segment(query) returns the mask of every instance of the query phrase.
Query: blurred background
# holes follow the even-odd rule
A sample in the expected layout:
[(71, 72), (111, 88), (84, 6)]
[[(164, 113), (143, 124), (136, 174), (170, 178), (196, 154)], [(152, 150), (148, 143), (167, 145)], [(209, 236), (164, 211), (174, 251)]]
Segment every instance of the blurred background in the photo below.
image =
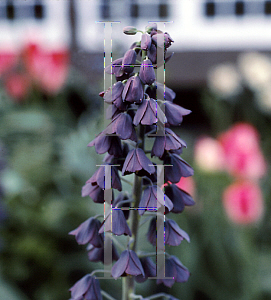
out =
[[(103, 208), (93, 204), (91, 199), (81, 198), (81, 188), (96, 170), (96, 164), (102, 161), (93, 148), (87, 148), (87, 144), (103, 129), (103, 102), (98, 95), (104, 88), (104, 25), (98, 21), (120, 21), (112, 25), (112, 59), (120, 58), (134, 41), (140, 40), (140, 36), (123, 36), (122, 27), (132, 25), (143, 31), (149, 21), (170, 21), (159, 25), (161, 30), (169, 32), (174, 41), (168, 52), (176, 53), (166, 65), (166, 84), (176, 92), (175, 103), (193, 111), (185, 117), (182, 126), (174, 130), (189, 144), (182, 157), (196, 169), (193, 178), (182, 179), (178, 185), (193, 195), (196, 205), (173, 217), (190, 236), (191, 244), (184, 242), (177, 248), (168, 247), (167, 251), (177, 256), (190, 269), (191, 277), (187, 283), (175, 285), (169, 289), (150, 280), (138, 286), (138, 293), (147, 296), (146, 291), (154, 293), (163, 291), (185, 300), (241, 300), (271, 300), (271, 184), (270, 180), (271, 138), (271, 1), (261, 0), (178, 0), (97, 0), (93, 1), (21, 0), (1, 0), (0, 5), (0, 258), (0, 300), (64, 300), (70, 297), (68, 290), (80, 277), (103, 265), (88, 262), (85, 248), (78, 245), (68, 233), (89, 217), (99, 213)], [(119, 298), (120, 281), (101, 281), (102, 288)]]

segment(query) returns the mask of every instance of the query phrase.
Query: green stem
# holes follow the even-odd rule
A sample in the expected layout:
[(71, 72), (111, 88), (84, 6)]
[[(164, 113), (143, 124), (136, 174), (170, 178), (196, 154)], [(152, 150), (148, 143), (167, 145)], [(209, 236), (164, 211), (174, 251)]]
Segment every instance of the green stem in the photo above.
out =
[(106, 298), (110, 300), (116, 300), (116, 299), (112, 297), (112, 296), (105, 292), (106, 291), (101, 290), (101, 294)]

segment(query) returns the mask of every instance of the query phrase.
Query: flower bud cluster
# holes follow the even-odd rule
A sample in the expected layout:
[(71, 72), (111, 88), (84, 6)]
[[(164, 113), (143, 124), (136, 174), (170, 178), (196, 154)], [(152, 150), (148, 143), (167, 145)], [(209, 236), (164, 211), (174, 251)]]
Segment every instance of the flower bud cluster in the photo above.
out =
[[(182, 139), (169, 128), (170, 125), (176, 126), (182, 124), (183, 116), (188, 115), (191, 111), (174, 104), (175, 93), (169, 88), (157, 82), (155, 74), (158, 35), (163, 35), (165, 53), (173, 41), (168, 33), (158, 31), (156, 25), (149, 25), (142, 34), (141, 40), (132, 44), (123, 57), (116, 60), (109, 66), (105, 68), (106, 72), (115, 75), (116, 83), (107, 90), (100, 93), (104, 101), (109, 104), (109, 114), (111, 122), (88, 146), (94, 146), (97, 153), (102, 154), (107, 153), (104, 159), (104, 165), (98, 169), (82, 188), (82, 196), (90, 196), (95, 203), (104, 203), (106, 191), (112, 188), (112, 203), (102, 223), (93, 216), (69, 233), (74, 236), (79, 244), (88, 244), (88, 257), (90, 261), (95, 262), (100, 261), (104, 262), (104, 248), (105, 232), (109, 232), (116, 236), (125, 235), (129, 240), (123, 247), (120, 255), (116, 244), (112, 242), (112, 260), (116, 260), (111, 271), (111, 276), (116, 279), (127, 275), (132, 276), (138, 282), (143, 282), (149, 277), (156, 277), (158, 270), (150, 254), (140, 255), (145, 249), (137, 249), (138, 229), (141, 219), (146, 214), (153, 214), (149, 224), (149, 228), (146, 236), (151, 245), (156, 245), (158, 225), (157, 218), (159, 209), (164, 208), (165, 214), (171, 213), (181, 213), (185, 206), (190, 206), (194, 204), (192, 197), (176, 185), (182, 177), (188, 177), (193, 175), (193, 170), (190, 165), (179, 156), (186, 144)], [(188, 280), (190, 273), (177, 258), (166, 253), (165, 264), (165, 278), (157, 277), (157, 284), (162, 283), (170, 288), (176, 282), (184, 282)], [(72, 299), (101, 299), (101, 293), (99, 285), (92, 275), (87, 275), (75, 284), (71, 289)], [(161, 223), (165, 234), (165, 242), (156, 249), (165, 249), (165, 244), (173, 246), (179, 245), (183, 239), (190, 241), (188, 234), (181, 229), (175, 221), (166, 218), (165, 222)], [(163, 165), (171, 165), (164, 169), (165, 196), (160, 184), (158, 168), (150, 159), (154, 156), (161, 160)], [(122, 192), (122, 182), (127, 174), (134, 174), (133, 192)], [(129, 26), (124, 28), (123, 33), (133, 35), (140, 31), (133, 27)], [(106, 165), (110, 165), (111, 187), (106, 186)], [(158, 122), (164, 125), (164, 134), (155, 134)], [(146, 138), (153, 141), (152, 149), (145, 149), (145, 141)], [(158, 97), (161, 90), (164, 99)], [(114, 190), (119, 192), (115, 199)], [(130, 206), (134, 209), (129, 211)]]

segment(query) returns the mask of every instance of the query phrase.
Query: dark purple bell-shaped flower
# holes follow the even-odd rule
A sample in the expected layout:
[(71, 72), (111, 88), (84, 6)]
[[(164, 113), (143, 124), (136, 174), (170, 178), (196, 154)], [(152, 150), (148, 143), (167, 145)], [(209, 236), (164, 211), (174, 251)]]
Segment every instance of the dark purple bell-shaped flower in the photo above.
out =
[(104, 203), (104, 193), (103, 189), (101, 189), (98, 185), (94, 185), (93, 187), (92, 183), (88, 180), (84, 186), (82, 188), (82, 197), (88, 196), (96, 203)]
[(161, 109), (157, 104), (157, 103), (154, 99), (150, 98), (146, 99), (143, 99), (142, 103), (140, 104), (134, 117), (133, 122), (136, 126), (140, 123), (144, 125), (151, 125), (156, 123), (157, 119), (164, 123), (166, 120), (165, 116)]
[(144, 191), (141, 199), (139, 205), (139, 209), (138, 211), (140, 215), (144, 215), (145, 210), (149, 209), (151, 210), (155, 210), (164, 205), (168, 210), (169, 212), (173, 207), (173, 205), (171, 201), (167, 196), (163, 194), (162, 190), (156, 185), (152, 185), (147, 187)]
[(145, 282), (148, 278), (149, 277), (156, 277), (156, 266), (155, 264), (150, 257), (143, 257), (139, 259), (142, 265), (145, 274), (144, 278), (143, 275), (139, 275), (135, 276), (135, 280), (139, 283)]
[(103, 97), (105, 102), (109, 104), (111, 104), (118, 100), (120, 98), (122, 102), (122, 94), (124, 86), (122, 82), (118, 81), (120, 82), (117, 82), (105, 92)]
[(136, 141), (137, 138), (135, 130), (133, 125), (131, 116), (127, 113), (123, 112), (114, 117), (114, 118), (104, 131), (104, 133), (111, 134), (117, 134), (120, 138), (124, 140), (129, 139)]
[[(125, 160), (122, 170), (122, 175), (125, 175), (137, 172), (139, 174), (140, 170), (145, 171), (151, 174), (155, 172), (155, 169), (152, 163), (147, 157), (143, 150), (139, 148), (135, 148), (137, 149), (130, 150)], [(146, 172), (142, 172), (140, 173), (144, 173)]]
[(165, 114), (167, 119), (167, 123), (172, 126), (178, 126), (182, 123), (183, 119), (183, 116), (187, 115), (191, 113), (191, 110), (186, 109), (180, 106), (175, 104), (170, 101), (164, 101), (165, 109)]
[(70, 235), (74, 235), (78, 244), (83, 245), (89, 243), (96, 247), (102, 247), (104, 242), (101, 234), (99, 234), (99, 230), (101, 226), (102, 225), (100, 221), (91, 217), (84, 222), (77, 228), (69, 233)]
[[(121, 207), (119, 208), (125, 207), (130, 208), (131, 202), (129, 202), (121, 204), (120, 202), (128, 200), (129, 198), (127, 194), (128, 193), (119, 193), (117, 197), (114, 201), (113, 206), (116, 207)], [(126, 220), (128, 220), (129, 216), (129, 210), (124, 209), (123, 212)]]
[[(114, 75), (119, 76), (123, 75), (122, 65), (123, 57), (121, 58), (119, 58), (113, 61), (112, 64), (108, 65), (105, 69), (105, 72), (108, 74), (116, 74)], [(112, 70), (111, 68), (112, 66)]]
[(129, 49), (125, 54), (122, 61), (122, 68), (123, 72), (128, 73), (132, 73), (134, 69), (134, 65), (136, 61), (136, 57), (137, 55), (135, 50), (133, 49)]
[(118, 261), (116, 262), (112, 268), (112, 273), (111, 271), (112, 276), (116, 279), (120, 277), (121, 276), (131, 275), (138, 276), (136, 275), (141, 275), (145, 276), (145, 274), (141, 263), (135, 252), (132, 250), (126, 250), (122, 252), (120, 257)]
[(179, 182), (181, 177), (188, 177), (193, 175), (194, 173), (193, 168), (185, 161), (178, 155), (176, 154), (167, 153), (164, 158), (164, 164), (167, 165), (172, 165), (172, 167), (166, 167), (164, 173), (165, 178), (165, 182), (169, 181), (173, 183), (175, 183)]
[(151, 156), (156, 156), (160, 158), (163, 156), (164, 152), (165, 151), (181, 149), (181, 148), (186, 147), (186, 143), (177, 136), (171, 129), (167, 128), (165, 128), (165, 135), (163, 136), (157, 136), (155, 137), (155, 141), (152, 148)]
[(157, 85), (153, 84), (146, 89), (146, 93), (148, 94), (150, 98), (156, 99), (167, 100), (172, 102), (176, 96), (176, 93), (171, 89), (166, 86), (164, 91), (164, 84), (157, 82)]
[[(99, 248), (92, 246), (94, 245), (89, 244), (87, 247), (89, 261), (94, 262), (101, 262), (105, 265), (104, 254), (105, 251), (104, 246)], [(113, 261), (117, 261), (119, 259), (119, 255), (115, 246), (113, 242), (112, 243), (112, 259)]]
[(180, 213), (184, 210), (185, 206), (191, 206), (195, 204), (195, 203), (192, 197), (188, 193), (181, 189), (176, 185), (175, 184), (165, 185), (165, 195), (167, 195), (171, 200), (173, 204), (173, 209), (170, 211), (173, 213)]
[(116, 235), (127, 235), (132, 236), (131, 230), (130, 229), (126, 221), (123, 211), (119, 208), (114, 208), (116, 209), (112, 209), (112, 216), (110, 212), (109, 212), (106, 217), (104, 222), (103, 222), (101, 227), (99, 231), (99, 233), (104, 233), (104, 231), (109, 232), (111, 232)]
[(144, 96), (144, 92), (142, 83), (139, 77), (137, 76), (133, 76), (129, 78), (126, 83), (123, 91), (122, 96), (123, 101), (127, 101), (133, 103), (137, 103), (137, 104), (142, 102)]
[(146, 33), (144, 34), (142, 34), (141, 39), (141, 49), (144, 50), (148, 50), (150, 48), (152, 40), (150, 35)]
[(163, 283), (164, 285), (168, 287), (172, 287), (175, 282), (177, 282), (182, 283), (187, 281), (190, 275), (190, 273), (188, 269), (181, 263), (177, 257), (173, 256), (169, 257), (171, 258), (166, 258), (165, 263), (165, 277), (172, 277), (172, 279), (157, 279), (157, 284)]
[[(105, 166), (100, 166), (93, 175), (93, 176), (87, 181), (92, 183), (92, 185), (99, 185), (100, 188), (105, 189)], [(107, 174), (111, 177), (111, 187), (120, 191), (122, 190), (122, 186), (120, 178), (118, 173), (118, 169), (114, 166), (111, 166), (111, 174)]]
[(145, 59), (141, 64), (140, 69), (139, 76), (141, 80), (143, 83), (144, 84), (150, 85), (155, 82), (156, 77), (155, 76), (155, 72), (152, 63), (150, 59)]
[(107, 152), (111, 155), (118, 157), (122, 156), (122, 148), (121, 141), (119, 137), (114, 135), (107, 135), (102, 132), (92, 141), (88, 144), (88, 147), (95, 146), (95, 149), (98, 154), (103, 154)]
[(163, 33), (159, 33), (155, 34), (152, 36), (152, 40), (155, 45), (157, 45), (158, 38), (160, 38), (163, 34), (164, 36), (164, 45), (165, 49), (166, 49), (172, 45), (170, 44), (174, 42), (173, 40), (167, 32)]
[(157, 57), (157, 49), (155, 45), (156, 44), (151, 43), (150, 48), (148, 50), (147, 55), (148, 53), (148, 57), (154, 65), (155, 63), (156, 65)]
[(98, 279), (97, 279), (89, 274), (87, 275), (86, 275), (74, 284), (72, 288), (70, 288), (71, 296), (72, 298), (69, 300), (102, 300), (102, 298), (100, 286)]

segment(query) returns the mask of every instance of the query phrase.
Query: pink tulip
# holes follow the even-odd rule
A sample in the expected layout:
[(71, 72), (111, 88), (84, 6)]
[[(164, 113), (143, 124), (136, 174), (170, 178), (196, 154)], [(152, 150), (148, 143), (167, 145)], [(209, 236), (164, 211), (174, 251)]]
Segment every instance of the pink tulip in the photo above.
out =
[(239, 224), (248, 224), (256, 222), (260, 219), (263, 213), (263, 199), (260, 187), (254, 182), (247, 180), (242, 181), (238, 181), (234, 183), (227, 187), (223, 194), (223, 204), (227, 215), (232, 222)]
[(194, 150), (194, 156), (195, 162), (198, 166), (198, 167), (204, 171), (209, 172), (214, 172), (221, 171), (225, 169), (225, 160), (223, 147), (221, 145), (217, 140), (210, 137), (203, 137), (199, 138), (195, 145)]
[(50, 51), (43, 49), (39, 46), (35, 44), (29, 44), (26, 48), (24, 54), (24, 59), (26, 68), (29, 73), (40, 88), (45, 92), (49, 94), (56, 94), (61, 88), (64, 84), (68, 74), (69, 53), (67, 49), (65, 49)]
[(224, 150), (226, 162), (226, 167), (229, 173), (234, 176), (239, 177), (245, 178), (258, 179), (262, 177), (266, 174), (267, 169), (267, 165), (260, 148), (259, 141), (259, 135), (255, 128), (251, 125), (246, 123), (238, 123), (230, 129), (224, 133), (220, 135), (219, 140)]

